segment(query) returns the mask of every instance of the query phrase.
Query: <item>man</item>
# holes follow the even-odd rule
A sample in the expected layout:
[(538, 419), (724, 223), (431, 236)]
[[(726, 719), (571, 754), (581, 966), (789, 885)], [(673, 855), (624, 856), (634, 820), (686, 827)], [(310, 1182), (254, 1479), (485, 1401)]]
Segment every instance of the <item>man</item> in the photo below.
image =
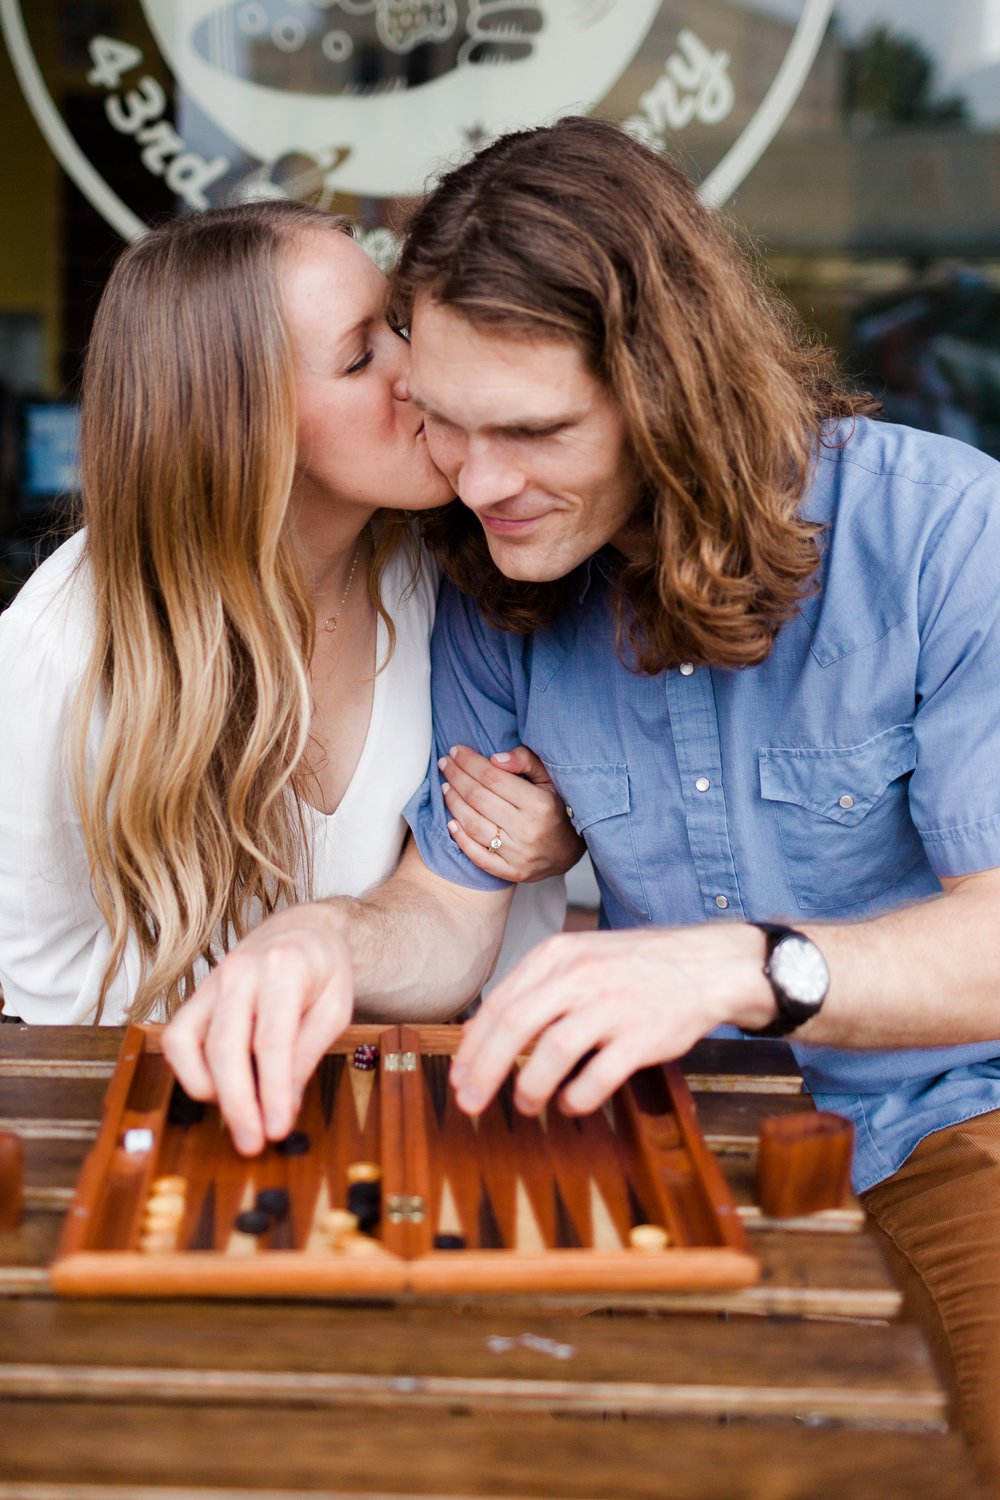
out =
[[(412, 330), (411, 396), (424, 412), (429, 448), (462, 499), (429, 526), (429, 541), (459, 590), (444, 590), (436, 630), (435, 713), (442, 759), (408, 812), (415, 838), (395, 878), (363, 901), (298, 908), (262, 926), (207, 982), (166, 1031), (167, 1054), (192, 1093), (218, 1098), (244, 1150), (289, 1130), (297, 1095), (322, 1050), (353, 1013), (434, 1020), (457, 1012), (490, 971), (510, 895), (503, 878), (504, 802), (464, 774), (462, 746), (533, 746), (594, 858), (607, 932), (557, 937), (537, 948), (492, 994), (468, 1028), (451, 1074), (461, 1108), (482, 1109), (528, 1040), (539, 1040), (516, 1085), (518, 1107), (535, 1112), (557, 1091), (562, 1109), (590, 1111), (638, 1065), (681, 1055), (717, 1026), (794, 1036), (800, 1066), (819, 1103), (848, 1113), (857, 1127), (856, 1183), (952, 1336), (965, 1410), (982, 1455), (1000, 1475), (1000, 1443), (990, 1424), (992, 1331), (1000, 1286), (1000, 1019), (1000, 589), (1000, 466), (959, 444), (867, 421), (870, 404), (839, 386), (830, 363), (761, 289), (720, 226), (673, 168), (607, 124), (573, 119), (501, 140), (447, 177), (416, 218), (395, 282), (395, 315)], [(494, 853), (495, 880), (471, 865), (451, 811)]]

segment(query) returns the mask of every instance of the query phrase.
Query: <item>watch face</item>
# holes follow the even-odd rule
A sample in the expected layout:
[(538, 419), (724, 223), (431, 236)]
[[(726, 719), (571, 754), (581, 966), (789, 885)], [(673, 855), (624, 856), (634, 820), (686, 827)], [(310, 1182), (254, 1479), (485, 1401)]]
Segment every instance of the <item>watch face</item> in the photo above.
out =
[(808, 1004), (817, 1004), (824, 999), (829, 985), (829, 972), (825, 961), (817, 946), (806, 938), (790, 936), (782, 939), (776, 946), (771, 956), (768, 967), (773, 979), (791, 999)]

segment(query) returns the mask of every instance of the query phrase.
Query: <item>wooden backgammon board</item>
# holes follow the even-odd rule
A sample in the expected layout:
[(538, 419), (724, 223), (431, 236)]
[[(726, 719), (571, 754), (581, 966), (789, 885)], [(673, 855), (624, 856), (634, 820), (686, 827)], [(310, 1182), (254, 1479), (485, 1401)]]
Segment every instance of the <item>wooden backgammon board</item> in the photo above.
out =
[(196, 1104), (180, 1091), (162, 1054), (157, 1026), (128, 1029), (106, 1098), (101, 1133), (84, 1166), (50, 1276), (57, 1291), (71, 1295), (290, 1297), (425, 1294), (728, 1288), (754, 1283), (760, 1275), (725, 1181), (699, 1130), (688, 1088), (675, 1064), (642, 1069), (598, 1113), (574, 1120), (552, 1106), (539, 1118), (525, 1118), (513, 1108), (511, 1079), (481, 1117), (469, 1119), (455, 1107), (447, 1072), (461, 1033), (456, 1027), (350, 1027), (325, 1056), (306, 1090), (293, 1133), (252, 1160), (237, 1155), (216, 1107)]

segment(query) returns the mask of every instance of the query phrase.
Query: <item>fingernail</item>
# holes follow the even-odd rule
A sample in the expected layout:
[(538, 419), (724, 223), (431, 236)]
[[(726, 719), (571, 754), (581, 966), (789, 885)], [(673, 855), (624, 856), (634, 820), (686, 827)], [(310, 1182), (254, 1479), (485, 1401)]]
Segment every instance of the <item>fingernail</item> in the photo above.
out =
[(267, 1116), (265, 1123), (265, 1128), (268, 1138), (272, 1140), (282, 1140), (289, 1132), (288, 1127), (286, 1127), (284, 1119), (276, 1114)]
[(456, 820), (449, 820), (447, 824), (448, 831), (454, 835), (458, 830), (458, 825)]
[(449, 754), (453, 757), (457, 754), (457, 746), (452, 746), (449, 750)]
[(235, 1145), (240, 1154), (249, 1156), (256, 1154), (259, 1148), (257, 1137), (251, 1132), (244, 1130), (236, 1131), (234, 1138)]
[(511, 758), (510, 754), (505, 752), (501, 752), (493, 755), (492, 757), (493, 761), (499, 764), (506, 764)]
[(446, 770), (448, 762), (448, 757), (444, 756), (439, 759), (437, 763), (439, 770)]
[(455, 1089), (459, 1088), (465, 1080), (467, 1076), (467, 1069), (465, 1065), (458, 1063), (453, 1063), (450, 1072), (450, 1082)]
[(441, 790), (443, 794), (447, 795), (450, 790), (450, 784), (446, 781), (441, 782)]
[(459, 1089), (456, 1095), (456, 1101), (460, 1109), (469, 1114), (478, 1113), (481, 1107), (481, 1097), (476, 1089), (468, 1089), (463, 1087)]

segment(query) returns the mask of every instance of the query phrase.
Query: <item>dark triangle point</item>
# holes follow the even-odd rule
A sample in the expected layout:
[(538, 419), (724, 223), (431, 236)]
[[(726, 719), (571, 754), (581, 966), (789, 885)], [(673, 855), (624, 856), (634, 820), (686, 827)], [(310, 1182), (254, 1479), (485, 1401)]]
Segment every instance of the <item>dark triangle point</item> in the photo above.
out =
[(323, 1058), (319, 1066), (319, 1084), (321, 1105), (326, 1126), (330, 1126), (335, 1102), (345, 1065), (345, 1058), (337, 1053)]
[(650, 1222), (650, 1216), (639, 1198), (632, 1182), (629, 1180), (627, 1185), (628, 1189), (628, 1197), (631, 1222), (633, 1226)]
[(448, 1075), (450, 1060), (447, 1056), (432, 1055), (422, 1057), (426, 1088), (432, 1104), (439, 1128), (443, 1128), (448, 1103)]
[(479, 1248), (486, 1249), (505, 1249), (505, 1244), (493, 1208), (488, 1192), (484, 1185), (481, 1195), (478, 1214)]
[(583, 1244), (557, 1183), (553, 1183), (553, 1197), (555, 1216), (555, 1224), (556, 1246), (560, 1248), (582, 1248)]
[(190, 1250), (210, 1250), (214, 1248), (215, 1232), (215, 1183), (209, 1183), (195, 1227), (186, 1247)]
[(501, 1109), (508, 1130), (512, 1131), (514, 1127), (514, 1115), (515, 1111), (514, 1098), (515, 1074), (511, 1073), (503, 1080), (496, 1097)]

